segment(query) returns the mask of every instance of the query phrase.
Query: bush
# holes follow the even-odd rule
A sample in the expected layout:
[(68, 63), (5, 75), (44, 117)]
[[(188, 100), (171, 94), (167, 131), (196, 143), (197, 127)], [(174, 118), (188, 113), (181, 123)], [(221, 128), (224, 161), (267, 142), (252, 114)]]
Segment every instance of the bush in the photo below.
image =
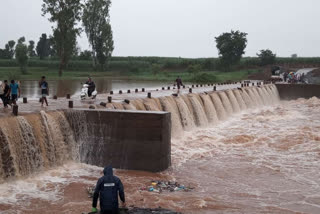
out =
[(192, 80), (197, 83), (210, 83), (217, 82), (218, 78), (213, 74), (203, 73), (197, 73), (199, 74), (195, 74)]
[(19, 80), (20, 78), (20, 73), (16, 71), (10, 71), (12, 72), (7, 72), (6, 77), (6, 79), (10, 82), (12, 80)]
[(201, 66), (199, 65), (189, 65), (187, 69), (187, 72), (191, 74), (195, 75), (199, 72), (201, 71)]
[(259, 54), (256, 55), (258, 56), (260, 61), (260, 65), (264, 66), (265, 65), (270, 65), (275, 63), (276, 55), (277, 54), (274, 54), (271, 50), (267, 49), (265, 50), (261, 50)]

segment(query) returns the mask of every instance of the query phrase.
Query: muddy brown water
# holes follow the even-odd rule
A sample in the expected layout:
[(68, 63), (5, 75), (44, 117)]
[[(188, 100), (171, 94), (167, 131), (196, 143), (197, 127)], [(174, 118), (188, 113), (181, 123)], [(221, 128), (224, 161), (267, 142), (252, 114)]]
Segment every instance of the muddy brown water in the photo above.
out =
[[(114, 91), (123, 90), (125, 93), (128, 89), (133, 90), (136, 88), (150, 88), (152, 89), (164, 87), (174, 83), (164, 82), (154, 82), (146, 81), (126, 80), (120, 79), (102, 78), (92, 78), (95, 83), (99, 94), (106, 93), (110, 92), (112, 90)], [(80, 93), (82, 86), (81, 82), (82, 84), (88, 80), (85, 78), (81, 80), (55, 80), (53, 81), (49, 79), (48, 81), (50, 90), (50, 96), (56, 95), (59, 97), (64, 97), (68, 94), (75, 95)], [(35, 98), (40, 97), (40, 90), (38, 86), (38, 81), (30, 81), (26, 80), (20, 82), (21, 88), (21, 97)]]
[[(216, 125), (197, 128), (187, 131), (172, 140), (172, 167), (163, 173), (155, 173), (121, 170), (116, 170), (115, 174), (121, 178), (124, 184), (127, 198), (127, 204), (142, 207), (162, 207), (186, 213), (197, 213), (201, 214), (216, 213), (320, 213), (320, 100), (315, 98), (290, 101), (283, 101), (274, 105), (250, 109), (234, 115), (225, 121), (221, 121)], [(91, 199), (89, 199), (85, 187), (94, 185), (101, 174), (102, 168), (73, 162), (67, 162), (62, 166), (53, 168), (26, 178), (18, 178), (0, 185), (0, 213), (82, 213), (91, 209)], [(192, 192), (156, 193), (141, 191), (141, 187), (149, 185), (151, 180), (175, 180), (182, 184), (196, 187)]]

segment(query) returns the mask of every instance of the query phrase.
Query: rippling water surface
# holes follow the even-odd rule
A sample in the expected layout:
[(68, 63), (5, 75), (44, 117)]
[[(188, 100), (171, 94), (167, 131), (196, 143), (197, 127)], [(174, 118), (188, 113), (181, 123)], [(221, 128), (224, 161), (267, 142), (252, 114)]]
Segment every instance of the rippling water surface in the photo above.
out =
[[(181, 138), (172, 140), (172, 156), (173, 166), (168, 170), (162, 173), (151, 173), (131, 171), (117, 170), (116, 173), (124, 183), (128, 200), (126, 204), (144, 207), (163, 207), (187, 213), (320, 213), (320, 99), (314, 98), (308, 100), (284, 101), (274, 106), (245, 111), (237, 115), (233, 115), (231, 119), (211, 127), (195, 129), (185, 133)], [(62, 166), (46, 171), (23, 180), (12, 181), (0, 185), (0, 210), (4, 213), (79, 213), (90, 210), (91, 202), (86, 193), (85, 187), (94, 184), (101, 173), (102, 168), (70, 162)], [(161, 180), (175, 180), (183, 184), (195, 187), (194, 191), (186, 193), (180, 192), (159, 194), (140, 191), (141, 187), (148, 185), (152, 179)]]

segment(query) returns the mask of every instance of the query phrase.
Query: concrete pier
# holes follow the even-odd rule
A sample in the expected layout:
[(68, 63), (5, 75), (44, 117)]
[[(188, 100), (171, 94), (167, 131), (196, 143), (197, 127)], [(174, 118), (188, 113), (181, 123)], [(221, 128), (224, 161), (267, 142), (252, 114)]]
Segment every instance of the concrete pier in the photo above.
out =
[[(82, 141), (80, 150), (81, 162), (102, 167), (111, 164), (113, 167), (121, 169), (138, 170), (157, 172), (165, 170), (171, 165), (171, 114), (167, 112), (137, 111), (98, 110), (79, 109), (77, 110), (65, 110), (65, 114), (75, 134), (77, 141)], [(82, 139), (77, 139), (81, 134), (76, 134), (79, 129), (78, 125), (79, 121), (75, 120), (73, 116), (77, 111), (85, 114), (86, 125), (89, 136), (82, 136)]]
[(320, 85), (310, 84), (276, 84), (280, 97), (281, 100), (291, 100), (301, 98), (310, 98), (314, 96), (320, 98)]

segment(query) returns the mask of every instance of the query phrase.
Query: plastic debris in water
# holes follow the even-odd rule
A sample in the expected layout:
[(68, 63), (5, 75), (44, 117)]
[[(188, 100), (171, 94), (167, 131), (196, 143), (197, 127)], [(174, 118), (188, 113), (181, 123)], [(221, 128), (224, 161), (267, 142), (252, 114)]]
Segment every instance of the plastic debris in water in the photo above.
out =
[(184, 185), (179, 184), (178, 182), (170, 181), (151, 181), (151, 185), (149, 186), (140, 188), (140, 191), (146, 191), (158, 193), (167, 192), (172, 192), (183, 191), (188, 192), (194, 189), (194, 188), (189, 186), (187, 187)]
[(88, 195), (89, 198), (93, 198), (94, 190), (95, 190), (95, 186), (89, 186), (86, 188)]

